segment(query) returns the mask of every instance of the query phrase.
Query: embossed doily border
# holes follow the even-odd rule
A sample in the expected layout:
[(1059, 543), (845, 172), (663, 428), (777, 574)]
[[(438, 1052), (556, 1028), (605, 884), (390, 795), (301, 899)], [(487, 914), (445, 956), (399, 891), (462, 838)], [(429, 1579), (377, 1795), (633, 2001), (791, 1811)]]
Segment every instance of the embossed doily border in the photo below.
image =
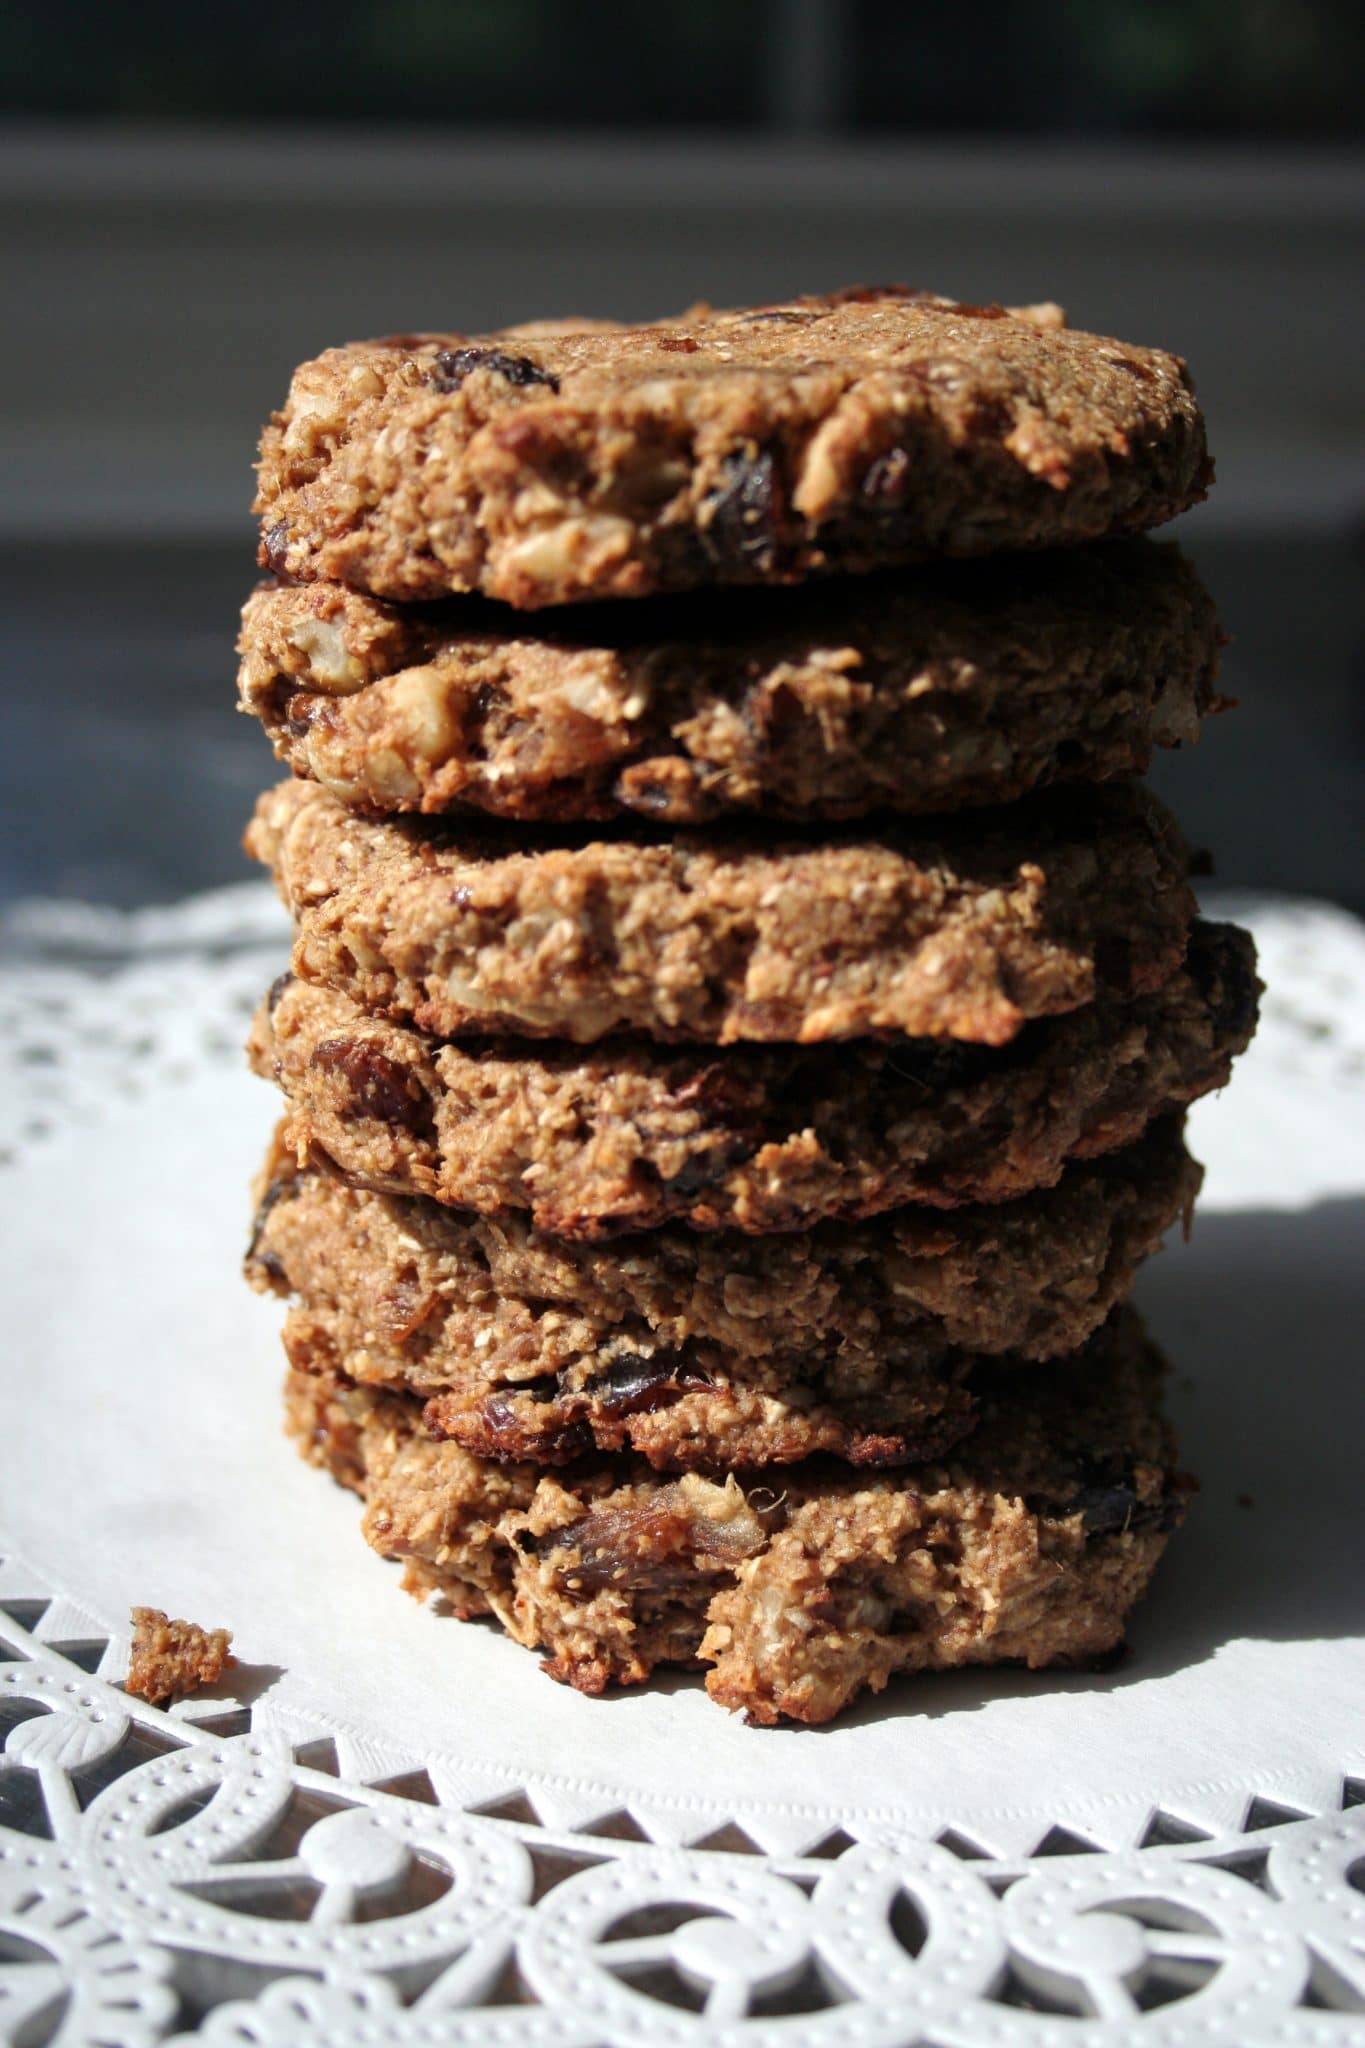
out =
[(8, 1731), (0, 1793), (18, 1777), (34, 1784), (29, 1827), (0, 1827), (0, 2022), (13, 2032), (60, 2005), (58, 2040), (67, 2048), (143, 2048), (164, 2040), (355, 2048), (414, 2043), (733, 2043), (735, 2048), (998, 2043), (1004, 2048), (1115, 2048), (1122, 2042), (1344, 2045), (1365, 2003), (1365, 1779), (1346, 1778), (1330, 1807), (1309, 1815), (1257, 1798), (1236, 1831), (1204, 1837), (1158, 1812), (1133, 1849), (1102, 1853), (1058, 1822), (1026, 1857), (996, 1858), (948, 1829), (932, 1844), (892, 1831), (833, 1830), (801, 1855), (763, 1856), (740, 1833), (685, 1851), (621, 1832), (552, 1829), (507, 1802), (479, 1812), (447, 1807), (431, 1780), (348, 1778), (314, 1740), (290, 1744), (224, 1689), (167, 1711), (127, 1698), (113, 1676), (123, 1645), (88, 1634), (91, 1619), (13, 1558), (0, 1565), (0, 1717)]

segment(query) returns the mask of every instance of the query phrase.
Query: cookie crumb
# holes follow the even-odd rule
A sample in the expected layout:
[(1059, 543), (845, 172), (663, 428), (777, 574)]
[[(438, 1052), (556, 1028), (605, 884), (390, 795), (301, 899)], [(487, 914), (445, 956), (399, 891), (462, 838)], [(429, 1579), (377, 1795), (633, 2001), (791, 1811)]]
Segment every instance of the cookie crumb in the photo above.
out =
[(225, 1669), (235, 1661), (231, 1654), (231, 1632), (222, 1628), (210, 1631), (183, 1619), (170, 1619), (164, 1611), (139, 1605), (130, 1610), (134, 1633), (128, 1673), (125, 1686), (127, 1692), (161, 1705), (216, 1683)]

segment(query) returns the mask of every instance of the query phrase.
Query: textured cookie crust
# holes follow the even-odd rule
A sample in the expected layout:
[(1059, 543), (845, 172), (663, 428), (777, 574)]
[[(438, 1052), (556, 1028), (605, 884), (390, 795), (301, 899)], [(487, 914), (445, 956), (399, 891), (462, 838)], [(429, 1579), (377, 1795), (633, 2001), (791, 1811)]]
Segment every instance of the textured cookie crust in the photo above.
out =
[(1195, 925), (1185, 965), (1156, 994), (1125, 1004), (1108, 1001), (1032, 1026), (1008, 1049), (860, 1042), (831, 1048), (735, 1047), (719, 1058), (621, 1039), (595, 1049), (439, 1045), (410, 1030), (371, 1018), (342, 996), (283, 976), (254, 1022), (248, 1050), (256, 1071), (277, 1081), (290, 1103), (289, 1142), (363, 1185), (498, 1215), (527, 1210), (543, 1231), (588, 1238), (679, 1219), (698, 1229), (792, 1230), (831, 1216), (867, 1216), (907, 1203), (997, 1202), (1056, 1182), (1068, 1158), (1096, 1156), (1136, 1140), (1151, 1121), (1222, 1085), (1255, 1027), (1258, 987), (1250, 938), (1232, 926)]
[(1186, 848), (1169, 816), (1139, 784), (1072, 791), (926, 830), (880, 824), (874, 836), (850, 827), (811, 841), (681, 834), (668, 839), (554, 837), (532, 852), (524, 830), (356, 816), (317, 785), (289, 780), (259, 798), (246, 849), (268, 866), (297, 927), (293, 966), (303, 976), (440, 1037), (496, 1032), (586, 1042), (633, 1029), (665, 1041), (806, 1041), (897, 1034), (1004, 1045), (1028, 1019), (1085, 1005), (1099, 986), (1137, 994), (1157, 988), (1181, 961), (1193, 909)]
[(521, 1222), (463, 1218), (428, 1201), (380, 1196), (298, 1167), (278, 1136), (262, 1174), (247, 1275), (258, 1289), (294, 1296), (284, 1339), (293, 1366), (423, 1395), (425, 1427), (485, 1457), (561, 1465), (593, 1451), (635, 1450), (659, 1470), (747, 1468), (829, 1452), (855, 1464), (885, 1466), (936, 1456), (971, 1428), (975, 1409), (961, 1382), (974, 1353), (1049, 1359), (1083, 1344), (1130, 1289), (1138, 1266), (1180, 1214), (1188, 1219), (1201, 1176), (1173, 1121), (1108, 1161), (1070, 1168), (1057, 1188), (1008, 1204), (943, 1213), (910, 1208), (876, 1221), (762, 1239), (668, 1229), (603, 1249), (539, 1234)]
[(759, 1721), (827, 1722), (862, 1690), (879, 1691), (892, 1675), (978, 1663), (1090, 1661), (1121, 1643), (1127, 1615), (1183, 1513), (1187, 1486), (1172, 1470), (1173, 1444), (1158, 1407), (1162, 1366), (1133, 1319), (1120, 1316), (1072, 1364), (981, 1373), (981, 1426), (946, 1459), (871, 1478), (825, 1460), (783, 1470), (780, 1490), (691, 1474), (669, 1481), (628, 1459), (595, 1459), (551, 1476), (528, 1464), (498, 1465), (426, 1434), (415, 1398), (352, 1385), (342, 1377), (290, 1372), (286, 1416), (304, 1454), (365, 1496), (364, 1535), (381, 1554), (406, 1560), (405, 1587), (419, 1596), (440, 1593), (461, 1618), (491, 1614), (516, 1641), (545, 1650), (547, 1672), (589, 1693), (644, 1680), (657, 1665), (703, 1661), (712, 1698)]
[(1184, 363), (1169, 354), (1066, 328), (1056, 308), (979, 308), (896, 286), (721, 313), (700, 307), (664, 325), (530, 328), (488, 336), (408, 335), (332, 349), (300, 367), (262, 439), (257, 500), (263, 566), (301, 580), (333, 579), (398, 600), (477, 590), (523, 608), (724, 583), (783, 582), (837, 569), (861, 571), (925, 557), (1071, 543), (1150, 528), (1203, 498), (1212, 476), (1202, 419)]
[(243, 610), (239, 703), (260, 719), (280, 760), (349, 803), (388, 812), (475, 809), (511, 818), (605, 820), (624, 815), (688, 825), (739, 810), (798, 820), (852, 818), (883, 808), (914, 814), (1006, 802), (1058, 780), (1105, 780), (1144, 772), (1155, 746), (1194, 741), (1216, 698), (1219, 633), (1211, 599), (1175, 548), (1137, 540), (1019, 560), (1010, 557), (803, 587), (542, 614), (532, 635), (475, 598), (403, 608), (333, 584), (259, 586)]

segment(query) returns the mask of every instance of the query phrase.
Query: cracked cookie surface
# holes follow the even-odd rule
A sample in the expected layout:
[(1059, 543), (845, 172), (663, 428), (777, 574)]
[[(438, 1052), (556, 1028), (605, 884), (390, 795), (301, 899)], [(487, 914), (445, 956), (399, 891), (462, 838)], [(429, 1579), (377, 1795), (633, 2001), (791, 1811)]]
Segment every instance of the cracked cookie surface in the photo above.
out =
[(542, 614), (530, 626), (473, 599), (397, 606), (335, 584), (261, 584), (243, 609), (238, 699), (263, 725), (279, 758), (347, 803), (384, 811), (480, 810), (507, 818), (608, 820), (622, 815), (682, 825), (743, 811), (792, 820), (851, 818), (884, 808), (912, 815), (1007, 802), (1056, 780), (1105, 780), (1144, 772), (1154, 748), (1194, 741), (1216, 698), (1219, 632), (1211, 600), (1174, 546), (1138, 541), (809, 585), (789, 592), (718, 593)]
[(1071, 543), (1151, 528), (1203, 498), (1212, 477), (1201, 413), (1184, 362), (1169, 353), (1067, 328), (1056, 307), (987, 308), (890, 286), (724, 312), (700, 307), (669, 321), (638, 326), (553, 322), (487, 336), (403, 335), (331, 349), (300, 367), (261, 440), (257, 499), (263, 565), (302, 581), (328, 578), (398, 600), (477, 590), (521, 608), (729, 583), (778, 582), (921, 559)]

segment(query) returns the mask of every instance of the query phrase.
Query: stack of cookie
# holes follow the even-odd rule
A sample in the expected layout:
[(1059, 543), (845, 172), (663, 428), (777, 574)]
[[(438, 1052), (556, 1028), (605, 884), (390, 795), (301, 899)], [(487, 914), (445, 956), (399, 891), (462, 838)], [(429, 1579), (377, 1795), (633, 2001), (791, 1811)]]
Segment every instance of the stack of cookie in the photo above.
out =
[(1186, 1104), (1223, 1082), (1254, 1027), (1257, 982), (1246, 936), (1197, 921), (1179, 832), (1135, 776), (1215, 710), (1218, 630), (1209, 599), (1175, 550), (1134, 536), (1202, 497), (1210, 471), (1186, 371), (1172, 356), (1068, 330), (1053, 307), (1006, 311), (888, 289), (632, 328), (561, 322), (484, 337), (408, 336), (330, 351), (301, 369), (261, 448), (264, 583), (245, 608), (240, 693), (295, 776), (263, 796), (247, 838), (295, 917), (295, 957), (256, 1018), (250, 1054), (288, 1103), (263, 1179), (248, 1273), (289, 1298), (287, 1415), (305, 1453), (364, 1496), (368, 1540), (462, 1616), (487, 1614), (586, 1691), (701, 1660), (714, 1698), (757, 1719), (821, 1721), (897, 1672), (1012, 1659), (1035, 1666), (1095, 1659), (1113, 1649), (1187, 1498), (1158, 1402), (1162, 1369), (1125, 1300), (1139, 1265), (1197, 1192), (1180, 1125)]

